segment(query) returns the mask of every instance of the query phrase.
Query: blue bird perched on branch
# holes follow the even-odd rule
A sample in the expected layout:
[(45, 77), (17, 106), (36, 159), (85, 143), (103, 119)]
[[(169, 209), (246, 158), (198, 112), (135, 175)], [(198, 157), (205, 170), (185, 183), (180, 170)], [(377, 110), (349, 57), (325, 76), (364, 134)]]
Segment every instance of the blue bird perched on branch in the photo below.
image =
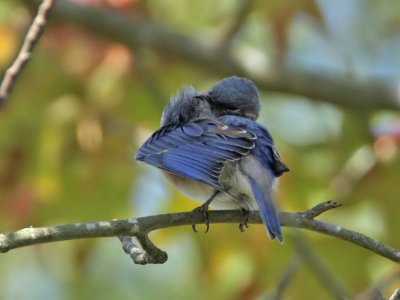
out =
[[(198, 93), (193, 87), (184, 87), (177, 96), (171, 99), (163, 111), (160, 128), (142, 145), (137, 154), (136, 159), (157, 167), (163, 170), (167, 178), (171, 180), (181, 192), (190, 198), (203, 202), (197, 210), (203, 211), (208, 231), (209, 225), (207, 210), (209, 206), (218, 209), (241, 209), (246, 212), (259, 210), (262, 219), (270, 238), (283, 242), (283, 237), (277, 212), (274, 204), (273, 187), (276, 178), (290, 170), (282, 161), (271, 136), (265, 127), (255, 122), (259, 115), (260, 107), (258, 90), (252, 81), (238, 77), (228, 77), (215, 84), (207, 93)], [(247, 220), (240, 224), (241, 231), (246, 225)]]

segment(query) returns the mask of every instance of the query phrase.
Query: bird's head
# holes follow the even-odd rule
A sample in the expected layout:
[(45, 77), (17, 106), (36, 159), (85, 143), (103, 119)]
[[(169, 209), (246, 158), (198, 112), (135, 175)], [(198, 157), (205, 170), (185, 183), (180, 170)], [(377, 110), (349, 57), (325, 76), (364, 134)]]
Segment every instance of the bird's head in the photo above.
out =
[(251, 80), (244, 78), (233, 76), (224, 79), (215, 84), (206, 94), (202, 95), (208, 102), (211, 106), (216, 116), (227, 115), (236, 115), (255, 120), (258, 118), (260, 109), (259, 93), (255, 85)]

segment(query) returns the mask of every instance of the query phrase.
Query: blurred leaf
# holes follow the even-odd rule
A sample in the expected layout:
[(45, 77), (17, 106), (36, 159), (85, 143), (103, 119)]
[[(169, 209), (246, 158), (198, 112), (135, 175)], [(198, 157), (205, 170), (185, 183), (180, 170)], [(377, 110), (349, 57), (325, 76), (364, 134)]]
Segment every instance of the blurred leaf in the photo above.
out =
[(16, 33), (12, 31), (3, 26), (0, 26), (0, 46), (1, 44), (0, 51), (0, 67), (3, 68), (7, 66), (8, 65), (15, 54), (14, 54), (17, 49), (16, 45), (17, 43), (17, 38)]

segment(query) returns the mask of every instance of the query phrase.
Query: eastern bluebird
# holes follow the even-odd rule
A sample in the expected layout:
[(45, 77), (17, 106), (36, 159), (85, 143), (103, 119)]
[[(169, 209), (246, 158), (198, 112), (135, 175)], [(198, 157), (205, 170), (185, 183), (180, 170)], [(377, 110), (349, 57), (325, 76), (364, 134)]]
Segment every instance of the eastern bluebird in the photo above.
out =
[[(259, 210), (262, 219), (270, 238), (283, 242), (283, 237), (277, 212), (275, 208), (273, 186), (276, 178), (290, 170), (282, 161), (271, 136), (265, 127), (255, 122), (260, 112), (259, 93), (253, 82), (244, 78), (230, 77), (222, 80), (205, 93), (198, 93), (193, 87), (184, 87), (176, 97), (170, 99), (162, 114), (161, 127), (141, 147), (135, 159), (157, 167), (163, 170), (167, 178), (172, 181), (181, 192), (190, 198), (203, 202), (199, 209), (206, 213), (209, 205), (217, 209), (240, 209), (247, 211)], [(208, 229), (208, 222), (207, 215), (205, 215)]]

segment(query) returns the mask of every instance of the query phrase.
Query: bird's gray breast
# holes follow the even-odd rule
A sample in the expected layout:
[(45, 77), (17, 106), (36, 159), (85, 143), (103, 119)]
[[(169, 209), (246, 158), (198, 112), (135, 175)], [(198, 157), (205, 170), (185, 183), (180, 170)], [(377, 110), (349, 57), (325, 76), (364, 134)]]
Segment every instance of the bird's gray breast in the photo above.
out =
[(246, 175), (242, 171), (240, 166), (241, 162), (244, 158), (239, 161), (233, 161), (227, 162), (222, 170), (219, 181), (225, 192), (221, 193), (211, 204), (212, 207), (218, 209), (237, 209), (256, 210), (257, 206), (255, 201), (253, 195), (250, 184)]

